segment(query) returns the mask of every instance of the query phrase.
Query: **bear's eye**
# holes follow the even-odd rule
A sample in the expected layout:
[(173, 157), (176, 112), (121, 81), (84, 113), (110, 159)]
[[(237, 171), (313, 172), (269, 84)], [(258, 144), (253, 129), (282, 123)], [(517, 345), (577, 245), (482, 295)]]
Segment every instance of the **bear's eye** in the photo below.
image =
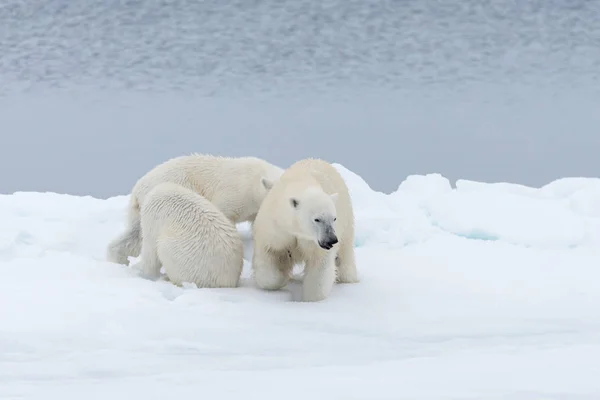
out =
[(337, 220), (336, 216), (333, 220), (335, 222)]
[(315, 221), (313, 222), (320, 223), (321, 221), (321, 220), (317, 218), (313, 220)]

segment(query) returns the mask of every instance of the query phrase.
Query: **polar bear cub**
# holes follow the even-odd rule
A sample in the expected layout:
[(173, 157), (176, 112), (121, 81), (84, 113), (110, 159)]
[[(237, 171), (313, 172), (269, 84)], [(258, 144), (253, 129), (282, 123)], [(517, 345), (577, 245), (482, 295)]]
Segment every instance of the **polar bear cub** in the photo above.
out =
[(157, 184), (148, 194), (140, 209), (142, 241), (141, 258), (134, 268), (139, 269), (142, 275), (153, 280), (160, 276), (160, 270), (163, 265), (165, 272), (170, 281), (177, 285), (187, 282), (194, 283), (200, 288), (230, 288), (238, 286), (243, 266), (243, 242), (234, 224), (214, 205), (202, 196), (183, 186), (169, 182)]
[(354, 213), (348, 189), (341, 175), (331, 164), (319, 159), (305, 159), (295, 163), (287, 169), (266, 196), (258, 212), (253, 226), (254, 246), (252, 266), (256, 283), (260, 288), (268, 290), (279, 290), (288, 283), (294, 264), (305, 262), (305, 273), (302, 291), (302, 301), (318, 301), (327, 298), (337, 278), (337, 283), (358, 283), (353, 244), (354, 240)]
[(140, 208), (149, 192), (158, 184), (164, 182), (176, 183), (201, 195), (216, 206), (225, 216), (235, 224), (254, 220), (259, 207), (267, 193), (283, 172), (283, 169), (264, 160), (254, 157), (225, 157), (196, 154), (191, 154), (170, 159), (155, 167), (138, 180), (132, 190), (127, 211), (126, 231), (109, 243), (107, 250), (107, 260), (124, 265), (129, 265), (128, 256), (137, 257), (141, 250), (140, 217)]

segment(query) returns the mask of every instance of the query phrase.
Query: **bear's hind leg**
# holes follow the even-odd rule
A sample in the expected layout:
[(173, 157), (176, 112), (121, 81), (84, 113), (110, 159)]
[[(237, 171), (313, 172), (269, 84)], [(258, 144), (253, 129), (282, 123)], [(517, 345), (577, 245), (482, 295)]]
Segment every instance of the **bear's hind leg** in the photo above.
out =
[(155, 244), (149, 241), (145, 241), (142, 248), (141, 253), (141, 258), (139, 262), (134, 266), (139, 272), (142, 277), (149, 279), (154, 280), (160, 277), (160, 271), (162, 264), (159, 258)]
[(253, 253), (252, 262), (252, 267), (254, 274), (254, 279), (259, 288), (266, 290), (278, 290), (286, 286), (289, 281), (291, 272), (293, 267), (293, 263), (287, 251), (279, 252), (273, 252), (255, 248)]
[(323, 300), (328, 297), (335, 282), (336, 277), (335, 264), (335, 259), (336, 255), (334, 251), (329, 251), (327, 254), (315, 259), (307, 260), (305, 270), (305, 274), (303, 284), (303, 301), (310, 302)]
[(140, 214), (137, 206), (132, 203), (130, 203), (127, 213), (127, 221), (124, 233), (122, 233), (108, 244), (106, 252), (107, 261), (128, 266), (129, 264), (128, 256), (137, 257), (140, 255), (142, 243)]
[(342, 242), (340, 245), (336, 259), (337, 274), (336, 281), (338, 283), (358, 283), (359, 281), (357, 274), (353, 244)]

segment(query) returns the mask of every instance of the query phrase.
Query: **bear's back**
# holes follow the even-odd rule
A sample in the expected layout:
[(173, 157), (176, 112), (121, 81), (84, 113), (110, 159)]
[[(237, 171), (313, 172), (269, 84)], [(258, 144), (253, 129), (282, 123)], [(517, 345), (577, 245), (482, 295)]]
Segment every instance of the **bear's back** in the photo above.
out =
[(215, 205), (201, 195), (187, 188), (172, 182), (164, 182), (158, 184), (150, 190), (142, 207), (142, 224), (147, 217), (171, 226), (176, 226), (178, 231), (185, 232), (194, 232), (194, 236), (198, 234), (209, 236), (218, 233), (237, 234), (236, 228)]
[[(210, 199), (211, 193), (204, 189), (208, 188), (211, 181), (210, 175), (219, 168), (219, 164), (223, 164), (224, 159), (208, 155), (192, 154), (172, 158), (161, 163), (150, 170), (137, 181), (132, 190), (132, 195), (136, 197), (138, 202), (142, 204), (145, 198), (154, 187), (158, 184), (167, 182), (175, 183), (192, 190)], [(201, 180), (204, 182), (197, 182)]]

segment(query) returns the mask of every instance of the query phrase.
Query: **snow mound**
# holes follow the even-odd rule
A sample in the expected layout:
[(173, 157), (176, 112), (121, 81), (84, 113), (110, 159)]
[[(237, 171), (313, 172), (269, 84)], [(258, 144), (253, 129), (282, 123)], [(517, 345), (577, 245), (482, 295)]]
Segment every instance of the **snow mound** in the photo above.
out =
[(277, 293), (255, 289), (250, 278), (251, 240), (248, 224), (238, 226), (246, 241), (246, 259), (241, 288), (216, 290), (176, 287), (164, 281), (152, 282), (137, 277), (130, 269), (104, 261), (105, 245), (123, 228), (127, 195), (104, 200), (51, 193), (18, 193), (0, 196), (0, 366), (0, 399), (129, 399), (133, 397), (158, 399), (201, 394), (208, 398), (231, 399), (253, 393), (264, 399), (445, 399), (597, 399), (600, 394), (600, 292), (600, 179), (562, 179), (538, 189), (505, 183), (489, 184), (459, 180), (453, 188), (448, 179), (437, 174), (407, 177), (391, 195), (374, 192), (362, 178), (336, 163), (350, 189), (356, 214), (356, 255), (361, 282), (354, 285), (336, 285), (329, 299), (318, 303), (297, 303), (298, 282)]

